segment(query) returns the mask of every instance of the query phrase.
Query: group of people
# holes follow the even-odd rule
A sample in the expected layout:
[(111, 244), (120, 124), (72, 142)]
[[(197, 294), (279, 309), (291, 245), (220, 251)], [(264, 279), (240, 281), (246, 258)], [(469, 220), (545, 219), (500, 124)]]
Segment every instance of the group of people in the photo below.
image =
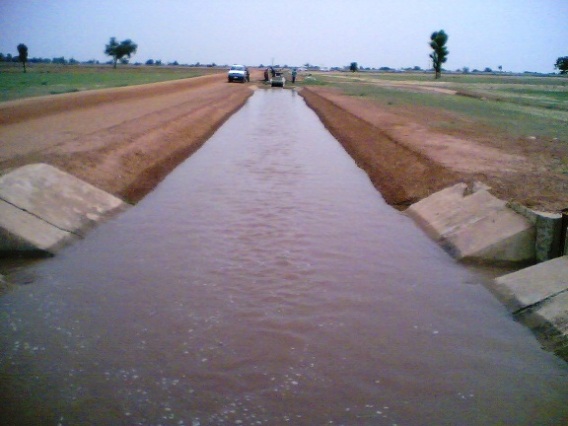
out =
[[(276, 71), (272, 66), (270, 67), (265, 69), (264, 72), (264, 80), (265, 82), (269, 81), (269, 72), (272, 77), (275, 77), (276, 73)], [(297, 74), (297, 69), (293, 68), (291, 72), (292, 79), (292, 83), (295, 83)]]

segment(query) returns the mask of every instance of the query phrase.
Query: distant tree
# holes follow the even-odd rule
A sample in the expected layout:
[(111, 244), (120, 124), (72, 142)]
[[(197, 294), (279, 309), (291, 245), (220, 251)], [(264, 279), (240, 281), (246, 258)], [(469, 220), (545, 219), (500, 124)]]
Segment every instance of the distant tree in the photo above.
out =
[(501, 73), (503, 68), (502, 66), (503, 65), (499, 65), (498, 68)]
[(483, 72), (490, 73), (494, 71), (489, 67), (486, 67)]
[(68, 62), (67, 61), (62, 55), (62, 57), (54, 58), (52, 59), (52, 63), (56, 64), (60, 64), (64, 65)]
[(557, 60), (554, 66), (555, 69), (559, 69), (560, 70), (560, 74), (568, 74), (568, 56), (564, 56), (566, 57), (561, 57), (557, 58)]
[(148, 65), (154, 65), (154, 60), (152, 59), (148, 59), (150, 60), (147, 60), (145, 64)]
[(11, 62), (13, 61), (12, 56), (9, 52), (7, 55), (6, 53), (5, 61), (7, 62)]
[(466, 74), (470, 72), (470, 71), (469, 67), (463, 67), (462, 70), (463, 73)]
[(429, 55), (433, 62), (433, 67), (435, 71), (435, 79), (441, 78), (442, 64), (446, 62), (449, 52), (445, 46), (447, 41), (448, 37), (444, 30), (440, 30), (431, 34), (430, 40), (431, 38), (430, 46), (434, 51)]
[(353, 72), (357, 72), (358, 70), (358, 66), (357, 62), (351, 62), (350, 67), (350, 71)]
[(23, 63), (23, 68), (25, 74), (26, 72), (26, 63), (28, 59), (28, 48), (26, 45), (21, 43), (17, 47), (17, 48), (19, 55), (19, 61)]
[(108, 45), (107, 43), (105, 50), (105, 54), (113, 58), (113, 67), (116, 68), (118, 60), (122, 61), (126, 58), (130, 58), (132, 54), (136, 53), (137, 45), (129, 39), (123, 41), (119, 43), (118, 42), (115, 37), (111, 37)]

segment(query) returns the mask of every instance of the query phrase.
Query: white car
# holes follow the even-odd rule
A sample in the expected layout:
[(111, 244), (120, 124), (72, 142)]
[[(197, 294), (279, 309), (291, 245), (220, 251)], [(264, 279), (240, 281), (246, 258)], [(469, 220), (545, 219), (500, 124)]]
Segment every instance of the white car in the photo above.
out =
[(250, 75), (247, 67), (242, 65), (232, 65), (230, 70), (228, 72), (228, 82), (238, 81), (245, 82), (250, 81)]

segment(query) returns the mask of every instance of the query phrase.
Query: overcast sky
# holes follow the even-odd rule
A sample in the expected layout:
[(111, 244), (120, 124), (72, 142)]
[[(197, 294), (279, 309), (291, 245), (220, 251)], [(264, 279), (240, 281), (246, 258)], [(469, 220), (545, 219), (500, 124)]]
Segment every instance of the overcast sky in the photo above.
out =
[(553, 72), (556, 58), (568, 55), (568, 0), (230, 0), (0, 0), (0, 53), (17, 55), (16, 45), (23, 43), (28, 46), (30, 57), (66, 57), (84, 61), (92, 59), (105, 61), (104, 48), (112, 35), (120, 41), (130, 38), (139, 46), (131, 62), (145, 62), (149, 59), (183, 63), (243, 63), (248, 65), (275, 64), (302, 65), (306, 63), (329, 67), (347, 65), (354, 61), (365, 67), (430, 67), (428, 42), (432, 31), (443, 29), (449, 36), (447, 45), (450, 52), (445, 68), (453, 70), (467, 66), (471, 69), (502, 66), (504, 71), (526, 71)]

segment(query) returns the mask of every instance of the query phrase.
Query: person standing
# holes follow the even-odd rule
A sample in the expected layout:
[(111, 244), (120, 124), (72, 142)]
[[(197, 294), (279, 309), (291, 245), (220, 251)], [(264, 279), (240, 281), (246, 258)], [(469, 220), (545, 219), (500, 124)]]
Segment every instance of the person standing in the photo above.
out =
[(295, 68), (293, 68), (292, 73), (292, 83), (295, 83), (297, 73), (297, 69)]

